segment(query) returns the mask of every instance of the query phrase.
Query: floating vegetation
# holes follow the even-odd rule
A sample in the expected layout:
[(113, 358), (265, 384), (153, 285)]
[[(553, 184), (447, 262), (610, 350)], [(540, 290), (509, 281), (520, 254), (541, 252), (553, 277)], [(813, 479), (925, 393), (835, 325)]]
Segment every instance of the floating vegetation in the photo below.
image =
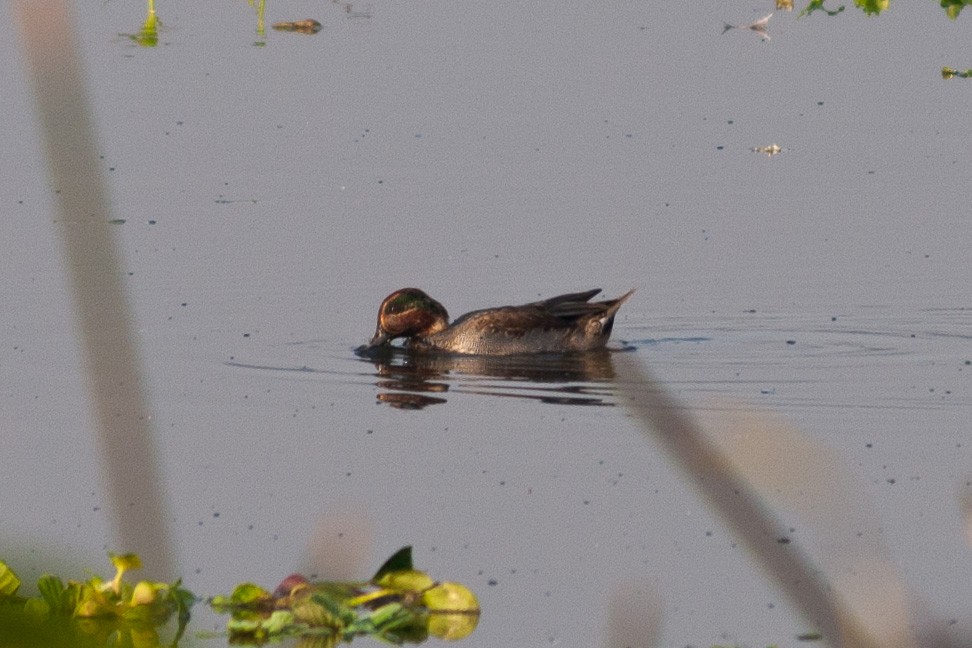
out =
[(321, 23), (312, 19), (305, 19), (303, 20), (288, 22), (279, 22), (272, 25), (272, 29), (279, 31), (288, 31), (306, 34), (314, 34), (318, 32), (322, 29)]
[(21, 582), (9, 566), (0, 561), (0, 623), (16, 637), (33, 638), (42, 637), (65, 644), (87, 638), (103, 644), (159, 646), (156, 628), (165, 624), (175, 614), (179, 621), (174, 644), (181, 636), (189, 619), (189, 609), (198, 599), (178, 581), (170, 584), (143, 580), (133, 584), (122, 579), (125, 572), (141, 568), (141, 561), (136, 554), (108, 555), (116, 570), (115, 577), (107, 581), (96, 575), (83, 582), (71, 580), (64, 583), (60, 577), (48, 574), (41, 576), (37, 582), (38, 596), (26, 598), (17, 595)]
[(963, 8), (968, 5), (972, 4), (972, 0), (941, 0), (941, 7), (946, 10), (946, 15), (952, 20), (956, 19)]
[[(890, 0), (854, 0), (854, 5), (867, 15), (878, 15), (890, 9)], [(797, 17), (805, 17), (820, 10), (830, 16), (835, 16), (844, 11), (845, 6), (841, 5), (833, 10), (829, 10), (824, 6), (825, 0), (810, 0)], [(940, 5), (945, 11), (948, 18), (953, 20), (958, 17), (963, 8), (972, 4), (972, 0), (940, 0)], [(783, 9), (782, 4), (788, 3), (792, 5), (792, 0), (777, 0), (777, 9)]]
[(967, 78), (972, 78), (972, 69), (968, 69), (964, 71), (960, 71), (949, 67), (943, 67), (941, 73), (943, 79), (950, 79), (954, 77)]
[(217, 596), (209, 601), (216, 612), (232, 614), (227, 626), (230, 642), (236, 644), (261, 644), (274, 639), (293, 636), (316, 639), (314, 645), (329, 648), (358, 636), (369, 636), (391, 644), (419, 643), (431, 636), (447, 640), (461, 639), (472, 633), (478, 624), (480, 609), (475, 595), (460, 583), (435, 581), (428, 575), (412, 567), (411, 547), (405, 547), (388, 559), (371, 580), (364, 582), (325, 581), (312, 582), (300, 574), (288, 575), (272, 594), (251, 582), (238, 585), (230, 596)]
[(888, 9), (890, 4), (890, 0), (855, 0), (855, 5), (859, 8), (863, 10), (866, 15), (876, 15)]
[[(216, 596), (208, 601), (215, 611), (232, 615), (226, 626), (230, 643), (255, 645), (285, 637), (304, 637), (320, 648), (330, 648), (358, 636), (368, 636), (391, 644), (419, 643), (431, 637), (456, 641), (474, 632), (481, 614), (476, 596), (461, 583), (435, 580), (412, 565), (411, 547), (404, 547), (389, 558), (369, 581), (312, 581), (296, 573), (284, 579), (273, 594), (249, 582), (238, 585), (230, 596)], [(0, 636), (14, 638), (16, 646), (135, 646), (145, 648), (177, 645), (184, 632), (197, 597), (176, 581), (170, 584), (144, 580), (133, 584), (124, 580), (125, 573), (142, 567), (136, 554), (109, 555), (117, 573), (110, 581), (94, 575), (85, 582), (69, 580), (66, 584), (57, 576), (47, 574), (37, 580), (38, 597), (18, 597), (21, 580), (7, 564), (0, 562)], [(174, 637), (163, 643), (157, 631), (175, 615), (179, 621)]]
[(4, 563), (0, 562), (0, 597), (11, 597), (15, 595), (21, 584), (20, 580), (13, 571)]
[(156, 47), (158, 44), (158, 29), (161, 23), (157, 16), (154, 6), (154, 0), (148, 0), (148, 13), (145, 21), (138, 32), (133, 34), (119, 34), (128, 38), (137, 45), (143, 47)]
[(817, 11), (821, 11), (830, 16), (835, 16), (844, 11), (845, 7), (842, 5), (835, 10), (828, 10), (824, 5), (824, 0), (811, 0), (807, 5), (800, 13), (798, 17), (808, 16)]

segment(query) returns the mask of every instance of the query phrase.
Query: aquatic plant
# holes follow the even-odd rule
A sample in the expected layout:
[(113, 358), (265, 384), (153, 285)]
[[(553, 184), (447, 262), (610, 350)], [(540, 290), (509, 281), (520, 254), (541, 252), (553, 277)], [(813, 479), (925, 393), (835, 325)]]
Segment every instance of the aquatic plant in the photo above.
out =
[(232, 614), (227, 626), (230, 642), (257, 644), (276, 638), (291, 636), (320, 638), (320, 646), (332, 646), (359, 636), (369, 636), (393, 644), (422, 642), (430, 636), (448, 640), (464, 639), (476, 628), (480, 613), (479, 604), (474, 594), (460, 583), (435, 581), (427, 574), (412, 567), (411, 547), (404, 547), (386, 561), (369, 581), (311, 581), (299, 574), (288, 575), (272, 593), (252, 583), (241, 583), (230, 596), (214, 596), (209, 602), (215, 611)]
[(141, 568), (141, 561), (136, 554), (108, 554), (117, 572), (112, 579), (106, 580), (96, 575), (84, 581), (69, 580), (65, 582), (56, 575), (44, 574), (37, 581), (38, 596), (18, 597), (21, 581), (7, 564), (0, 560), (0, 625), (21, 645), (30, 645), (30, 639), (42, 645), (51, 643), (68, 645), (84, 642), (93, 645), (122, 645), (134, 643), (143, 646), (157, 646), (161, 644), (155, 628), (166, 624), (174, 614), (179, 622), (173, 644), (181, 637), (190, 616), (189, 610), (197, 599), (191, 592), (181, 586), (181, 581), (166, 583), (143, 580), (133, 584), (124, 579), (125, 572)]
[[(480, 613), (477, 597), (461, 583), (437, 581), (424, 572), (414, 569), (409, 545), (390, 557), (368, 581), (312, 581), (299, 574), (288, 575), (272, 593), (250, 582), (240, 583), (229, 596), (213, 596), (208, 602), (215, 611), (230, 614), (226, 633), (231, 644), (261, 644), (269, 640), (291, 636), (313, 639), (316, 645), (330, 647), (359, 636), (369, 636), (391, 644), (417, 643), (432, 637), (447, 640), (463, 639), (476, 629)], [(117, 572), (109, 581), (95, 575), (82, 582), (45, 574), (37, 581), (38, 596), (18, 597), (21, 580), (6, 563), (0, 563), (0, 638), (13, 637), (17, 646), (43, 645), (104, 646), (135, 645), (144, 648), (163, 646), (157, 630), (175, 615), (179, 624), (170, 645), (175, 646), (183, 635), (197, 597), (177, 581), (171, 584), (144, 580), (132, 584), (124, 578), (127, 572), (141, 568), (141, 559), (135, 554), (108, 555)]]

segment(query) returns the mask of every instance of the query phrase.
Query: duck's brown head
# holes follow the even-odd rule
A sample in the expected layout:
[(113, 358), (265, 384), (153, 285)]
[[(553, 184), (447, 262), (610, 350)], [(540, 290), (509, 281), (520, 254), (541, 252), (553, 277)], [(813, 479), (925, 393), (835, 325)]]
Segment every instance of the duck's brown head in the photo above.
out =
[(414, 288), (405, 288), (396, 291), (384, 299), (379, 310), (376, 331), (368, 346), (374, 347), (386, 344), (397, 338), (431, 335), (447, 328), (449, 317), (445, 308), (421, 290)]

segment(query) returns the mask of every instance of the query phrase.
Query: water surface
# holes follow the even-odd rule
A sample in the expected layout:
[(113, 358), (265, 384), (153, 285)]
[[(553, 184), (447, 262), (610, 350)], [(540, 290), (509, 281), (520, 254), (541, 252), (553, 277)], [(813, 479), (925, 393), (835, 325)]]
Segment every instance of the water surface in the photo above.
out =
[[(972, 576), (960, 502), (968, 481), (972, 376), (968, 185), (972, 146), (954, 120), (967, 110), (967, 84), (940, 79), (941, 65), (965, 66), (968, 24), (946, 21), (936, 7), (901, 4), (876, 20), (849, 9), (835, 20), (778, 13), (770, 22), (771, 41), (721, 26), (759, 18), (749, 7), (713, 5), (433, 3), (273, 4), (267, 21), (317, 18), (325, 27), (317, 36), (255, 32), (255, 14), (245, 3), (165, 3), (160, 47), (140, 50), (126, 38), (145, 19), (138, 6), (78, 6), (76, 24), (115, 226), (160, 463), (180, 576), (200, 595), (225, 592), (242, 579), (273, 585), (294, 569), (365, 576), (398, 547), (412, 542), (419, 567), (469, 585), (480, 596), (484, 618), (466, 646), (607, 644), (609, 609), (656, 602), (662, 622), (657, 645), (791, 645), (814, 625), (802, 620), (657, 443), (650, 440), (619, 398), (618, 361), (637, 360), (687, 411), (705, 421), (751, 406), (778, 416), (838, 453), (859, 495), (882, 521), (878, 536), (927, 610), (933, 631), (959, 638), (972, 634), (966, 607)], [(2, 298), (0, 420), (7, 446), (0, 516), (5, 557), (25, 576), (63, 561), (66, 570), (97, 566), (115, 541), (98, 457), (54, 205), (16, 32), (1, 24), (7, 134), (0, 163)], [(424, 288), (453, 313), (601, 286), (609, 296), (637, 287), (614, 327), (616, 351), (567, 366), (541, 362), (372, 363), (351, 353), (370, 336), (380, 298), (405, 284)], [(784, 511), (795, 545), (813, 548), (819, 532)], [(772, 158), (749, 150), (773, 142), (786, 149)], [(200, 628), (219, 628), (222, 620), (198, 610)]]

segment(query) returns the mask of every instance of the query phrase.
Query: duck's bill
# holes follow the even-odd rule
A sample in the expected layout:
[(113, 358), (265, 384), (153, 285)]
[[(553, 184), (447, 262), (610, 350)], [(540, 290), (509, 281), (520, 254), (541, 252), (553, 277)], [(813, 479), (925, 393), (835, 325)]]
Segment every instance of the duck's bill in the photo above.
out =
[(360, 357), (367, 358), (372, 358), (385, 355), (394, 351), (395, 347), (390, 346), (391, 338), (383, 333), (377, 332), (369, 342), (358, 347), (353, 352)]
[(372, 348), (387, 345), (392, 339), (383, 331), (379, 327), (371, 339), (366, 346), (368, 348)]

